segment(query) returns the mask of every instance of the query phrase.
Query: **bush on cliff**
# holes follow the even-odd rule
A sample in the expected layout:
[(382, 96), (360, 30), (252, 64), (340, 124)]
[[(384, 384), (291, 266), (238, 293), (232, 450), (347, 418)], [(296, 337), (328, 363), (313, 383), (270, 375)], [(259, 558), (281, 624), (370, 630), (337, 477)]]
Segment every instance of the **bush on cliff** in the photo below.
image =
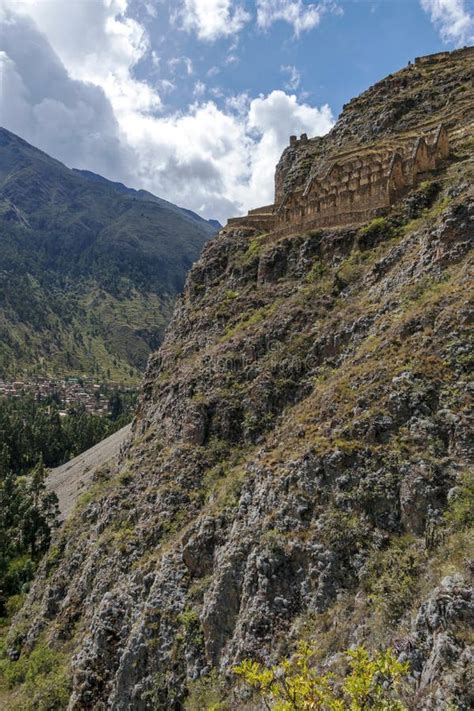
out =
[(246, 660), (234, 668), (234, 672), (249, 686), (253, 689), (262, 700), (266, 708), (275, 711), (309, 711), (314, 708), (326, 711), (404, 711), (407, 707), (402, 703), (399, 693), (402, 680), (408, 669), (408, 665), (399, 662), (391, 650), (382, 651), (371, 656), (365, 648), (359, 647), (345, 652), (349, 665), (349, 671), (345, 674), (322, 673), (312, 665), (313, 650), (305, 643), (300, 643), (296, 654), (275, 667), (266, 667), (254, 661)]

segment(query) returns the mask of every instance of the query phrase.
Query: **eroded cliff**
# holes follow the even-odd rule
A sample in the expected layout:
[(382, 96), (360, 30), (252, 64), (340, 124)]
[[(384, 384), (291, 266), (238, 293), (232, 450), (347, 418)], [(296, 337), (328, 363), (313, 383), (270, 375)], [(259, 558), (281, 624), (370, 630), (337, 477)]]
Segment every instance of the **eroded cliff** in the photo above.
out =
[[(357, 642), (373, 648), (389, 645), (411, 664), (406, 694), (409, 709), (468, 708), (471, 703), (469, 630), (474, 614), (469, 577), (469, 533), (465, 511), (470, 461), (468, 407), (469, 252), (474, 224), (472, 110), (469, 118), (463, 108), (458, 141), (448, 160), (427, 181), (416, 186), (385, 216), (365, 225), (286, 236), (243, 228), (225, 229), (206, 248), (192, 270), (162, 348), (149, 362), (131, 437), (118, 467), (102, 471), (60, 534), (9, 634), (7, 649), (11, 659), (26, 659), (39, 644), (55, 650), (72, 685), (67, 692), (69, 710), (202, 709), (259, 709), (258, 702), (236, 687), (231, 665), (245, 657), (275, 661), (292, 650), (297, 639), (316, 640), (321, 664), (333, 664), (339, 651)], [(392, 136), (400, 127), (391, 112), (399, 90), (388, 83), (375, 125)], [(364, 120), (348, 120), (344, 113), (333, 136), (341, 144)], [(410, 126), (425, 104), (403, 104), (403, 126)], [(433, 90), (430, 117), (441, 105), (442, 84)], [(12, 689), (9, 704), (23, 698), (21, 687)], [(357, 101), (351, 103), (351, 116), (357, 117)]]

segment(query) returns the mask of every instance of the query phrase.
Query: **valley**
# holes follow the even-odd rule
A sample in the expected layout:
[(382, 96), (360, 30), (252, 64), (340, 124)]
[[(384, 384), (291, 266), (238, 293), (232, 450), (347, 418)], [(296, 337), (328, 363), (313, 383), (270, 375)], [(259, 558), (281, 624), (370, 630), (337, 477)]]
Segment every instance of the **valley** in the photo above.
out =
[(87, 171), (71, 170), (5, 129), (0, 129), (0, 231), (2, 242), (0, 260), (0, 378), (13, 380), (28, 377), (86, 377), (131, 384), (138, 384), (149, 354), (160, 344), (177, 295), (182, 288), (187, 270), (198, 255), (203, 245), (216, 231), (216, 226), (188, 210), (184, 210), (145, 191), (134, 190)]

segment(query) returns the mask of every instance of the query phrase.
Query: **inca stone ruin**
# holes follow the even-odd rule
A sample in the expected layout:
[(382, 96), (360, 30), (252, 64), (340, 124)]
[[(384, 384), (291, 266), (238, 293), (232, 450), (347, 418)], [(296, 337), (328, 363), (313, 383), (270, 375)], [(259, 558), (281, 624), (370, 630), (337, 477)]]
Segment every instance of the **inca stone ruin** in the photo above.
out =
[[(385, 142), (346, 150), (321, 160), (315, 158), (309, 167), (308, 176), (301, 185), (286, 187), (296, 155), (317, 139), (308, 140), (307, 135), (290, 137), (290, 143), (277, 166), (275, 177), (275, 204), (249, 211), (247, 216), (229, 219), (228, 224), (289, 233), (303, 229), (313, 229), (362, 223), (380, 215), (407, 191), (436, 169), (449, 156), (449, 141), (446, 127), (442, 124), (435, 129), (420, 136), (411, 133), (404, 138), (399, 136), (396, 143)], [(312, 157), (308, 150), (308, 161)]]

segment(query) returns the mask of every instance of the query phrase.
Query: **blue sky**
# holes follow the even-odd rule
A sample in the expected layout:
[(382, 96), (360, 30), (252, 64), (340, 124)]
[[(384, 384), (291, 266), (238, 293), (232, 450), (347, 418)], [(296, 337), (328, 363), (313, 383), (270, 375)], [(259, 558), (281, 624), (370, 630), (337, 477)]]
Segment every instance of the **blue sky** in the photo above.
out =
[(331, 128), (344, 103), (386, 75), (404, 66), (416, 56), (474, 43), (473, 0), (234, 0), (0, 0), (0, 123), (72, 167), (87, 168), (137, 188), (145, 188), (176, 203), (223, 221), (229, 216), (272, 200), (274, 167), (291, 133), (323, 134)]
[[(296, 36), (292, 25), (280, 20), (263, 30), (250, 21), (237, 36), (219, 37), (212, 41), (199, 39), (195, 33), (177, 30), (176, 23), (170, 22), (170, 3), (155, 3), (156, 18), (149, 14), (142, 2), (130, 5), (130, 12), (146, 25), (152, 43), (156, 42), (156, 51), (161, 61), (157, 72), (149, 55), (135, 69), (137, 75), (155, 82), (160, 90), (160, 79), (168, 80), (176, 86), (164, 95), (170, 109), (181, 108), (193, 100), (193, 92), (197, 79), (206, 85), (205, 91), (199, 96), (211, 98), (218, 102), (227, 97), (245, 92), (251, 96), (268, 93), (277, 88), (293, 92), (313, 104), (328, 103), (336, 116), (344, 103), (387, 74), (404, 66), (417, 55), (440, 51), (455, 43), (445, 43), (418, 0), (353, 0), (339, 2), (321, 16), (320, 23)], [(188, 75), (184, 64), (167, 64), (180, 57), (188, 57), (193, 63), (193, 74)], [(254, 2), (241, 4), (250, 14)]]

